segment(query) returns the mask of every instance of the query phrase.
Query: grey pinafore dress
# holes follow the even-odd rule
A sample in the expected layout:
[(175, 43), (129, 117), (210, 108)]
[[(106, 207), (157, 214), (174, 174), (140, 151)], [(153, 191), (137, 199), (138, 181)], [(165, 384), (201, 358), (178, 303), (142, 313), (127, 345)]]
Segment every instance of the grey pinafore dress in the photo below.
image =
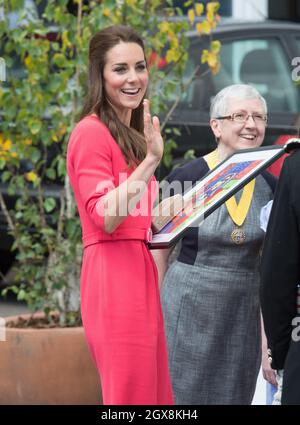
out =
[[(257, 178), (252, 203), (243, 226), (246, 236), (245, 242), (238, 246), (231, 240), (231, 233), (236, 227), (229, 215), (225, 203), (207, 218), (201, 226), (191, 231), (190, 241), (186, 244), (190, 248), (193, 243), (197, 246), (193, 260), (186, 263), (186, 255), (181, 251), (178, 259), (170, 265), (165, 277), (161, 293), (169, 355), (169, 363), (175, 400), (176, 404), (237, 404), (242, 405), (251, 404), (261, 361), (261, 344), (259, 290), (260, 283), (259, 272), (259, 259), (264, 233), (260, 228), (259, 211), (273, 196), (272, 188), (260, 174)], [(238, 201), (241, 191), (235, 196)]]

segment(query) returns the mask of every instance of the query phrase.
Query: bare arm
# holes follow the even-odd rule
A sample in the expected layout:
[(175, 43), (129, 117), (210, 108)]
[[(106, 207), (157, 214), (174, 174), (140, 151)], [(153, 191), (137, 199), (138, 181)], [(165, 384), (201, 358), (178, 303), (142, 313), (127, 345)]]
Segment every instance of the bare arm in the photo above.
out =
[(168, 259), (173, 249), (173, 247), (170, 248), (157, 250), (152, 250), (151, 252), (155, 261), (157, 267), (158, 273), (158, 278), (159, 288), (161, 288), (162, 284), (168, 265)]
[(147, 153), (145, 158), (138, 166), (126, 181), (122, 183), (116, 188), (107, 193), (103, 199), (105, 230), (108, 233), (112, 233), (132, 211), (140, 200), (145, 192), (148, 184), (156, 169), (163, 155), (163, 140), (160, 131), (159, 119), (156, 117), (151, 118), (148, 100), (144, 100), (144, 133), (147, 145)]
[(270, 383), (276, 386), (277, 386), (276, 375), (275, 371), (271, 368), (268, 356), (268, 354), (267, 350), (268, 350), (266, 334), (265, 333), (262, 314), (260, 314), (261, 320), (261, 326), (262, 346), (262, 371), (264, 379)]

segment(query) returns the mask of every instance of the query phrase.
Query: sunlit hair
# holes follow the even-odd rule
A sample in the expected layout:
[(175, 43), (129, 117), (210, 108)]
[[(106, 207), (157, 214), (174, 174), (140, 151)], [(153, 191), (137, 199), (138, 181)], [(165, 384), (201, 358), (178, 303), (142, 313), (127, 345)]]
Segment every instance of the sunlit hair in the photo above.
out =
[(243, 84), (235, 84), (226, 87), (217, 93), (217, 95), (213, 98), (210, 109), (210, 119), (216, 118), (220, 116), (225, 116), (228, 112), (228, 107), (229, 103), (233, 100), (237, 100), (256, 99), (260, 100), (262, 105), (264, 114), (267, 114), (267, 105), (265, 100), (257, 90), (253, 87), (249, 85)]
[(146, 144), (143, 133), (144, 126), (143, 119), (143, 99), (137, 108), (132, 111), (130, 127), (121, 122), (115, 111), (109, 102), (105, 93), (103, 73), (108, 51), (121, 42), (128, 43), (136, 43), (142, 48), (145, 56), (144, 45), (142, 40), (138, 34), (131, 28), (127, 26), (110, 26), (98, 32), (91, 38), (89, 46), (88, 93), (81, 116), (82, 118), (93, 113), (95, 113), (108, 128), (116, 141), (119, 145), (124, 156), (128, 164), (132, 166), (138, 163), (145, 158), (146, 152)]

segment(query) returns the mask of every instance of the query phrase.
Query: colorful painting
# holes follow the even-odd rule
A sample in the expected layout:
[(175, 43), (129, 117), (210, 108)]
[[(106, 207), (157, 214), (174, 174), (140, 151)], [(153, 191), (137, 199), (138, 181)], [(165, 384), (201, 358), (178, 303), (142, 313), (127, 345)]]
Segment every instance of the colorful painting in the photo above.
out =
[(255, 161), (247, 161), (239, 163), (233, 163), (229, 165), (212, 178), (200, 188), (194, 191), (193, 195), (188, 203), (179, 215), (175, 216), (159, 233), (160, 234), (174, 233), (186, 226), (188, 220), (192, 223), (197, 216), (204, 214), (207, 207), (218, 200), (246, 175), (258, 165), (262, 162), (257, 160)]
[(284, 147), (280, 146), (269, 146), (256, 149), (241, 150), (232, 155), (220, 164), (183, 195), (185, 205), (181, 212), (175, 216), (156, 234), (155, 234), (151, 243), (151, 247), (166, 247), (170, 245), (179, 238), (188, 227), (193, 226), (197, 226), (211, 213), (264, 169), (281, 156), (285, 152)]

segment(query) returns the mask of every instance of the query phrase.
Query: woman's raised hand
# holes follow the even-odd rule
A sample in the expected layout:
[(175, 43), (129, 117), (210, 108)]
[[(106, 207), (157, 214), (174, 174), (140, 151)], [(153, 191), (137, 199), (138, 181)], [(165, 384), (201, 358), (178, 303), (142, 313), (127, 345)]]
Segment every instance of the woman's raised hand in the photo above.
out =
[(147, 153), (146, 157), (153, 159), (158, 162), (160, 161), (163, 155), (164, 145), (162, 136), (161, 136), (159, 119), (157, 116), (151, 117), (149, 100), (144, 99), (143, 103), (144, 109), (144, 134), (147, 145)]

